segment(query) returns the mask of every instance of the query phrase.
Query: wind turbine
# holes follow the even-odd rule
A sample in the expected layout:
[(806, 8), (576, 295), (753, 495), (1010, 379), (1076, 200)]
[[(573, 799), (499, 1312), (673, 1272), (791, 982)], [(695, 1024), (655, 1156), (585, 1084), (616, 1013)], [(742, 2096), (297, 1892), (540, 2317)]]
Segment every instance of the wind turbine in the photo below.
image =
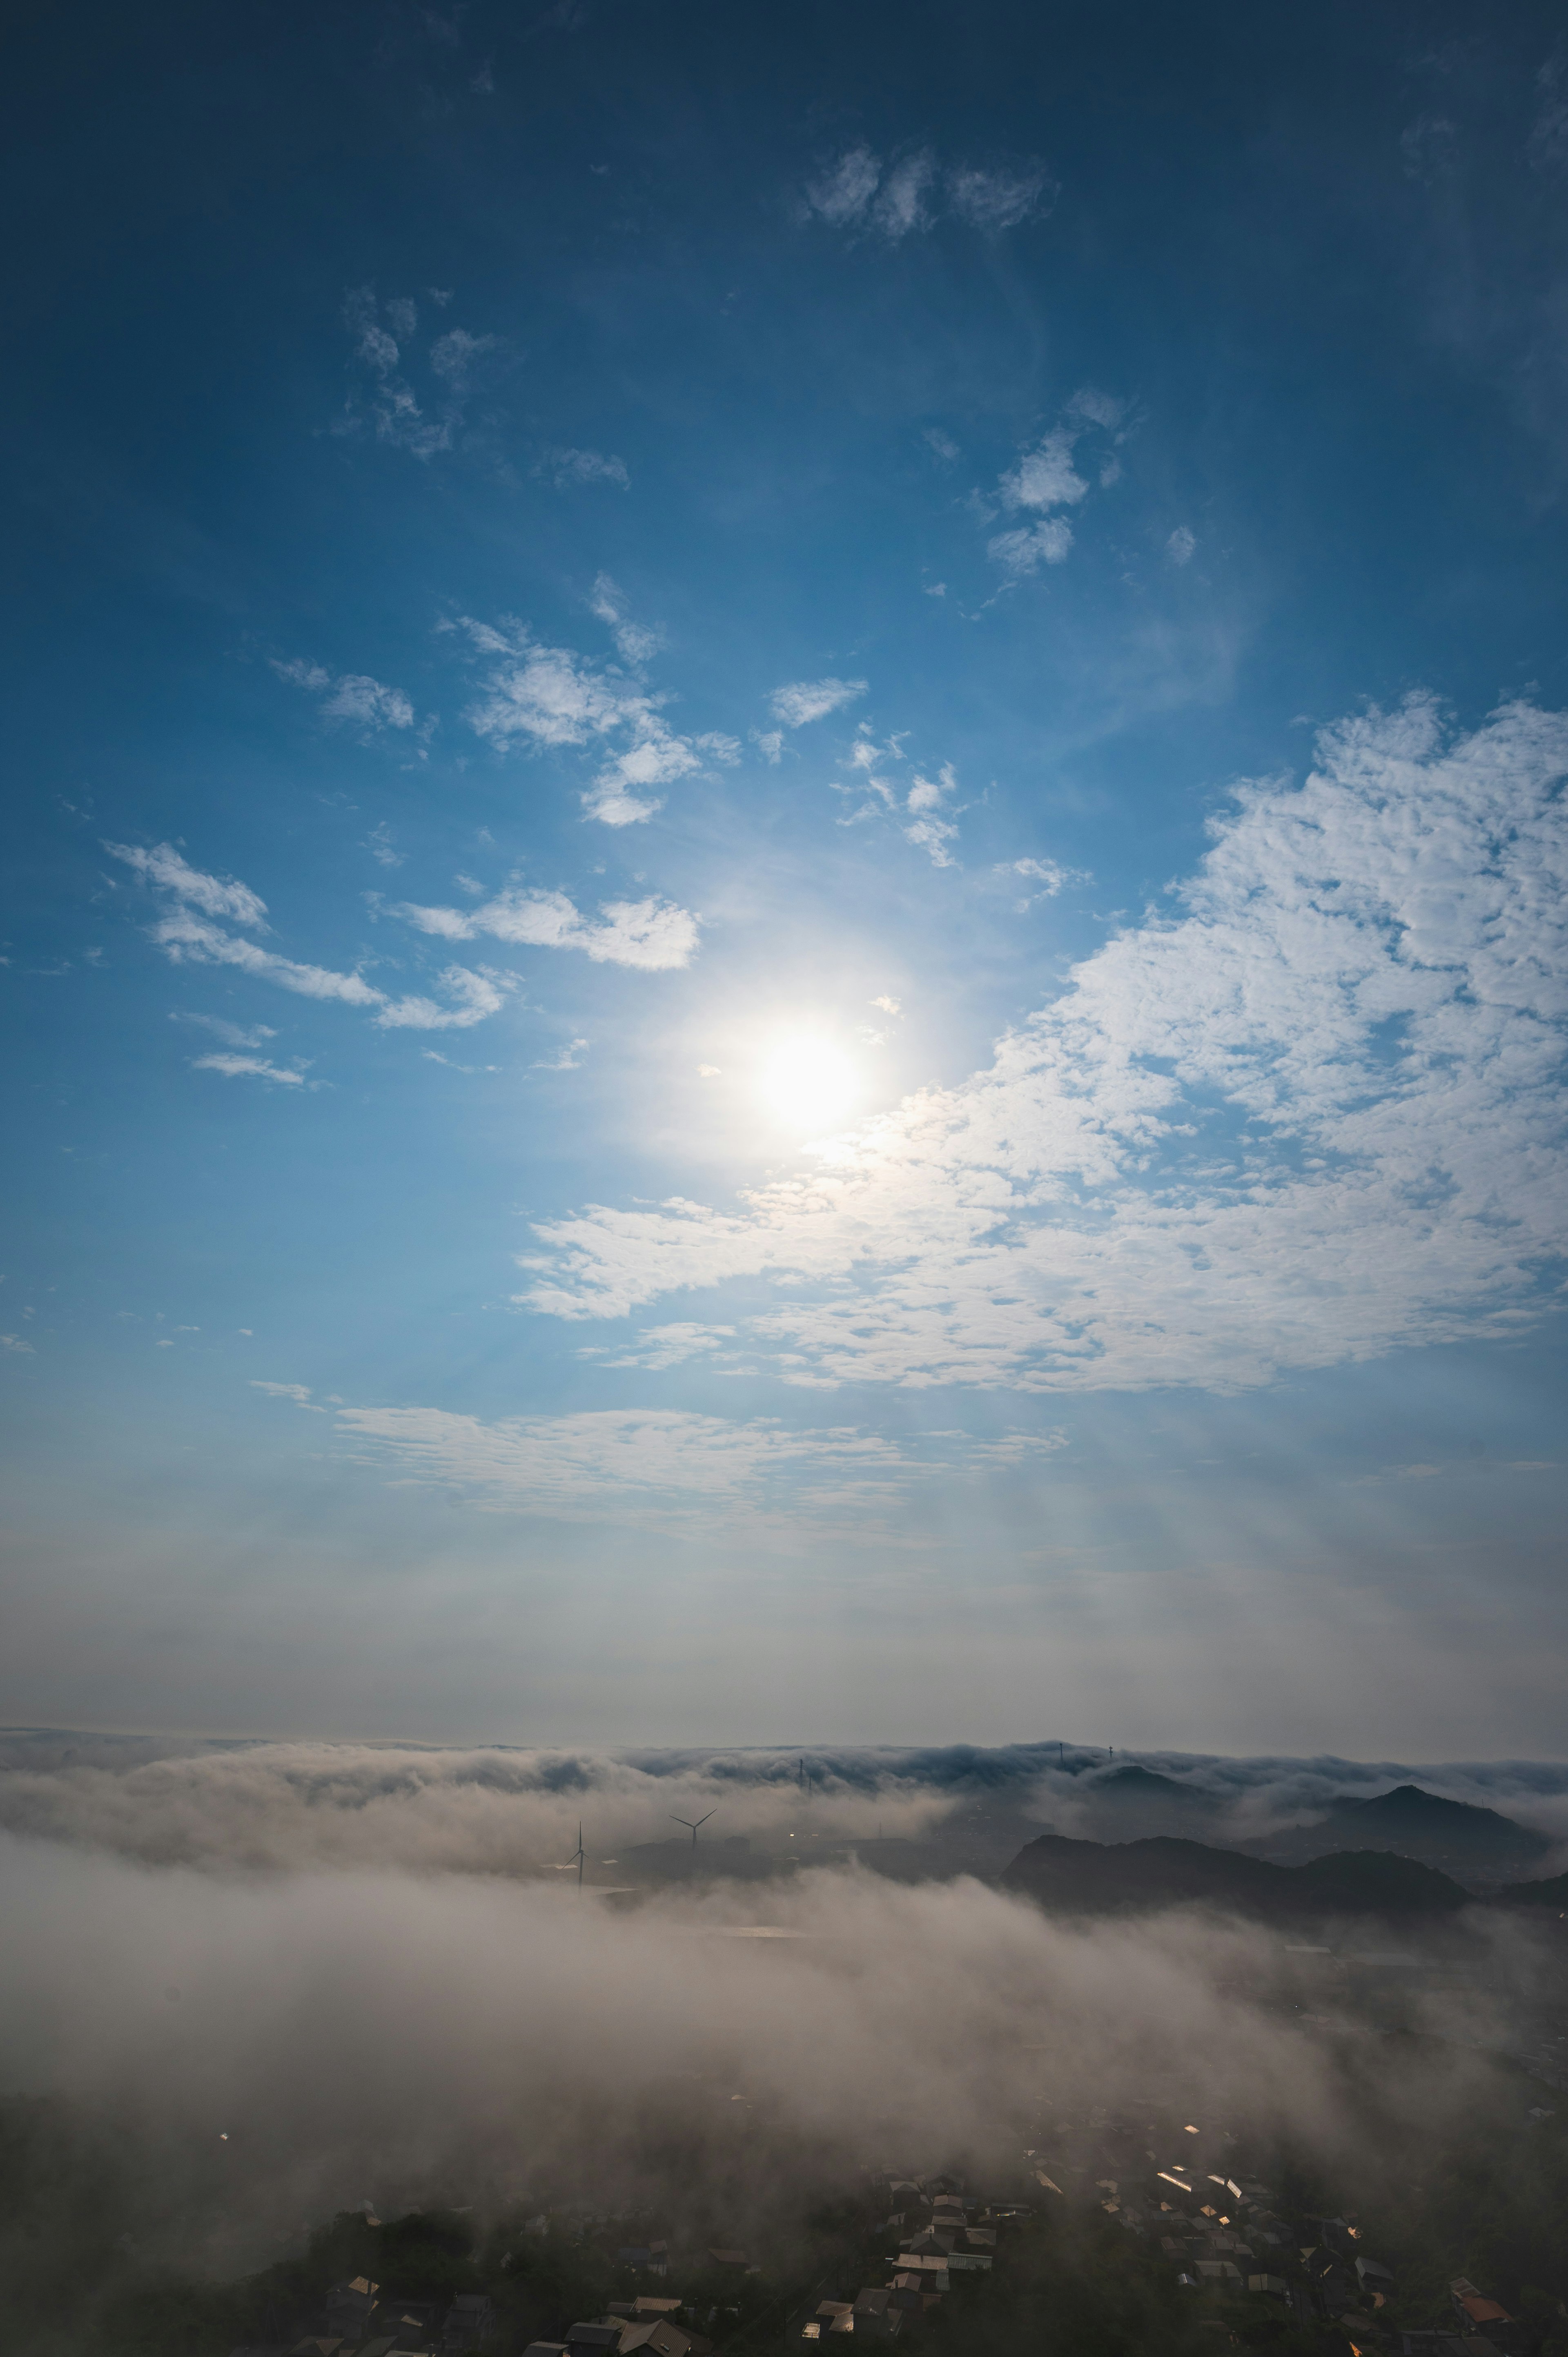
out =
[(580, 1820), (578, 1843), (575, 1850), (566, 1862), (569, 1866), (575, 1862), (577, 1867), (578, 1881), (577, 1886), (580, 1891), (583, 1886), (584, 1871), (585, 1857), (583, 1840), (583, 1826)]
[(714, 1810), (711, 1810), (701, 1819), (694, 1821), (686, 1820), (671, 1813), (672, 1821), (680, 1823), (688, 1827), (693, 1832), (693, 1846), (694, 1851), (697, 1846), (697, 1830), (701, 1824), (706, 1823), (716, 1811), (716, 1805)]

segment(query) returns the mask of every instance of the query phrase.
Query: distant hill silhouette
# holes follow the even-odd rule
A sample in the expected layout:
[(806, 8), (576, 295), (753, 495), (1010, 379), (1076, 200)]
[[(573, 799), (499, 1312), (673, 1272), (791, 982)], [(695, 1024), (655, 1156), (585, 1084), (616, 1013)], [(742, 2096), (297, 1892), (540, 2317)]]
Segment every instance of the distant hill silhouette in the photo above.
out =
[(1321, 1821), (1291, 1827), (1244, 1845), (1248, 1854), (1289, 1865), (1336, 1851), (1389, 1851), (1471, 1880), (1494, 1883), (1543, 1858), (1554, 1846), (1544, 1836), (1490, 1808), (1452, 1801), (1408, 1782), (1369, 1799), (1337, 1798)]
[(1176, 1904), (1208, 1904), (1273, 1921), (1334, 1914), (1391, 1916), (1452, 1914), (1468, 1903), (1470, 1894), (1443, 1873), (1414, 1860), (1378, 1849), (1332, 1854), (1298, 1867), (1287, 1867), (1189, 1840), (1162, 1836), (1108, 1846), (1048, 1835), (1028, 1844), (1002, 1873), (1001, 1885), (1055, 1910), (1092, 1913), (1129, 1911)]
[(1568, 1910), (1568, 1872), (1542, 1880), (1505, 1885), (1494, 1894), (1498, 1901), (1507, 1904), (1553, 1907), (1561, 1910)]

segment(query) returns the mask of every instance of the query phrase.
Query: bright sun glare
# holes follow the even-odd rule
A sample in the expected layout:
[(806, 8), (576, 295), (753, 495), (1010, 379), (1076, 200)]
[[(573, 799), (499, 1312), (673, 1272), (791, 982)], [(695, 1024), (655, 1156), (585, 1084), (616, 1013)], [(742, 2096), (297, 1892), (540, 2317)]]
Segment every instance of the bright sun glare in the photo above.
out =
[(842, 1121), (853, 1109), (859, 1092), (857, 1077), (850, 1059), (832, 1044), (810, 1037), (794, 1037), (777, 1043), (762, 1063), (757, 1092), (762, 1103), (780, 1124), (814, 1132)]

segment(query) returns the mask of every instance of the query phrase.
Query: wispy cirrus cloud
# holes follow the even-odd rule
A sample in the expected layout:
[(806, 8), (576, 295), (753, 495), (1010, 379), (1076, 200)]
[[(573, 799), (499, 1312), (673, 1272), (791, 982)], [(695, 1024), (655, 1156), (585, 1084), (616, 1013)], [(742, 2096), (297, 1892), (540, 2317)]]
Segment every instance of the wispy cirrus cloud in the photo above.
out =
[[(491, 1420), (430, 1407), (338, 1405), (335, 1419), (340, 1435), (389, 1471), (460, 1489), (480, 1505), (572, 1521), (650, 1523), (663, 1527), (710, 1530), (727, 1522), (749, 1523), (793, 1546), (800, 1520), (877, 1517), (944, 1472), (981, 1478), (1047, 1459), (1067, 1445), (1060, 1432), (1016, 1434), (980, 1442), (959, 1431), (925, 1436), (917, 1447), (851, 1426), (793, 1427), (772, 1418), (731, 1419), (676, 1409), (630, 1408)], [(317, 1405), (307, 1387), (273, 1383), (254, 1386), (304, 1408)]]
[(564, 893), (512, 888), (472, 909), (401, 903), (389, 912), (425, 933), (451, 940), (469, 940), (483, 934), (518, 945), (580, 950), (592, 960), (654, 972), (686, 967), (697, 951), (700, 920), (678, 905), (651, 897), (637, 902), (615, 901), (603, 904), (596, 918), (586, 918)]
[(295, 1086), (305, 1085), (306, 1070), (281, 1067), (259, 1057), (230, 1051), (212, 1051), (191, 1060), (193, 1069), (212, 1071), (230, 1078), (254, 1077), (268, 1082)]
[(1038, 160), (988, 168), (962, 162), (943, 167), (930, 149), (919, 148), (886, 161), (860, 142), (827, 162), (805, 184), (802, 214), (842, 231), (877, 235), (896, 245), (911, 234), (927, 232), (945, 214), (983, 233), (996, 234), (1049, 212), (1058, 192), (1058, 184)]
[(544, 1227), (522, 1301), (567, 1318), (624, 1315), (649, 1301), (757, 1278), (783, 1282), (779, 1306), (743, 1327), (789, 1382), (969, 1383), (1043, 1391), (1177, 1383), (1230, 1390), (1411, 1344), (1516, 1332), (1557, 1302), (1568, 1166), (1568, 716), (1513, 704), (1469, 736), (1452, 737), (1431, 699), (1325, 730), (1314, 770), (1299, 789), (1273, 780), (1244, 784), (1171, 913), (1128, 929), (1074, 970), (1070, 989), (998, 1044), (993, 1067), (951, 1089), (929, 1092), (818, 1152), (812, 1170), (746, 1194), (736, 1209), (594, 1210)]
[(499, 1011), (514, 980), (509, 974), (449, 966), (438, 977), (446, 1003), (417, 993), (396, 998), (369, 983), (358, 971), (346, 972), (289, 959), (242, 934), (224, 930), (209, 912), (217, 911), (253, 931), (267, 930), (265, 903), (247, 887), (209, 876), (191, 867), (173, 846), (162, 844), (149, 850), (105, 843), (104, 849), (131, 866), (166, 898), (149, 931), (171, 963), (230, 966), (309, 999), (338, 1002), (370, 1011), (379, 1028), (433, 1029), (465, 1028)]
[(409, 730), (414, 727), (416, 716), (411, 700), (404, 692), (364, 674), (334, 674), (321, 665), (301, 659), (272, 660), (271, 666), (279, 677), (320, 697), (322, 714), (329, 721), (346, 724), (360, 729), (367, 739), (383, 729)]
[(772, 716), (786, 728), (795, 729), (822, 718), (865, 695), (867, 681), (827, 677), (817, 680), (789, 683), (772, 691), (768, 700)]
[(409, 297), (392, 297), (381, 303), (369, 285), (349, 290), (344, 303), (344, 319), (361, 373), (360, 384), (352, 390), (339, 431), (356, 432), (368, 414), (378, 439), (425, 461), (455, 447), (461, 436), (476, 364), (498, 344), (494, 336), (475, 336), (461, 328), (447, 329), (430, 345), (424, 362), (435, 382), (423, 402), (407, 379), (408, 352), (418, 332), (418, 306)]
[(625, 463), (619, 457), (590, 449), (552, 445), (542, 453), (533, 471), (547, 478), (558, 491), (595, 483), (608, 483), (624, 490), (629, 487), (630, 477)]

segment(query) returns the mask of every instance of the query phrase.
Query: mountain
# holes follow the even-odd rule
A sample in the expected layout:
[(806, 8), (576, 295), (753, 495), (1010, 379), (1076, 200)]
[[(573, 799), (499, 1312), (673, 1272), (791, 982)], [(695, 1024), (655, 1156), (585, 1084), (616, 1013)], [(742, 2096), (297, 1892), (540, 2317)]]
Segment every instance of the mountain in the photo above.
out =
[(1417, 1861), (1380, 1850), (1332, 1854), (1294, 1868), (1186, 1839), (1162, 1836), (1108, 1846), (1047, 1835), (1026, 1845), (1000, 1876), (1001, 1884), (1054, 1910), (1092, 1913), (1125, 1911), (1179, 1904), (1207, 1904), (1273, 1921), (1335, 1914), (1392, 1916), (1452, 1913), (1469, 1903), (1469, 1894), (1446, 1876)]
[(1494, 1894), (1500, 1903), (1548, 1907), (1568, 1911), (1568, 1872), (1542, 1880), (1522, 1882), (1503, 1886)]
[(1490, 1808), (1452, 1801), (1409, 1783), (1366, 1800), (1341, 1797), (1331, 1803), (1325, 1819), (1284, 1829), (1244, 1845), (1247, 1854), (1288, 1866), (1334, 1851), (1390, 1851), (1474, 1882), (1495, 1883), (1542, 1859), (1553, 1846), (1548, 1838)]

